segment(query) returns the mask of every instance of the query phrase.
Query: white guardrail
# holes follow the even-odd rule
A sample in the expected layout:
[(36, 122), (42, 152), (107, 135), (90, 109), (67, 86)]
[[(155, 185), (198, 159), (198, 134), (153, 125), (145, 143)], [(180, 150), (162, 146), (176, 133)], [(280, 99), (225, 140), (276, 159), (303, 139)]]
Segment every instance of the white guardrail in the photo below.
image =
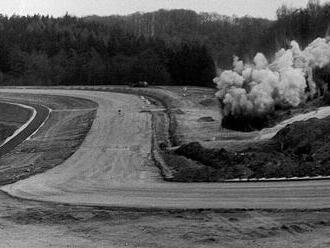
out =
[(250, 179), (245, 178), (239, 179), (234, 179), (226, 180), (223, 182), (230, 183), (249, 182), (265, 182), (284, 181), (296, 181), (315, 180), (329, 180), (330, 178), (330, 176), (320, 176), (310, 177), (306, 176), (304, 177), (292, 177), (288, 178), (284, 177), (280, 178), (248, 178)]

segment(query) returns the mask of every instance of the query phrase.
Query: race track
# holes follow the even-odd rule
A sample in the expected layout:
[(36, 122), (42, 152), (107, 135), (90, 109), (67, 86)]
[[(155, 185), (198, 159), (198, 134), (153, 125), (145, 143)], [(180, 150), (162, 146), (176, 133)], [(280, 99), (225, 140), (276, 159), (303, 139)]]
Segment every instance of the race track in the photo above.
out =
[[(34, 113), (31, 119), (14, 133), (12, 136), (5, 140), (3, 144), (0, 145), (0, 157), (6, 154), (18, 145), (23, 141), (32, 135), (34, 135), (32, 134), (38, 130), (38, 129), (48, 117), (50, 112), (50, 109), (45, 106), (34, 104), (29, 103), (28, 105), (24, 105), (25, 101), (17, 101), (20, 102), (16, 104), (20, 105), (26, 108), (31, 108), (34, 112)], [(7, 102), (7, 103), (12, 104), (14, 103)]]
[[(137, 96), (107, 92), (66, 90), (41, 90), (25, 89), (24, 93), (53, 94), (85, 98), (97, 102), (99, 106), (96, 118), (90, 131), (80, 148), (67, 160), (62, 164), (46, 172), (1, 188), (4, 191), (13, 196), (35, 200), (85, 205), (152, 208), (181, 208), (185, 209), (218, 208), (254, 209), (259, 208), (301, 209), (330, 208), (330, 181), (325, 180), (313, 181), (253, 183), (224, 184), (220, 183), (171, 183), (163, 182), (157, 168), (153, 166), (150, 156), (152, 131), (151, 130), (151, 117), (148, 113), (140, 112), (143, 108), (144, 102)], [(23, 90), (7, 89), (0, 92), (23, 92)], [(329, 108), (326, 112), (330, 114)]]

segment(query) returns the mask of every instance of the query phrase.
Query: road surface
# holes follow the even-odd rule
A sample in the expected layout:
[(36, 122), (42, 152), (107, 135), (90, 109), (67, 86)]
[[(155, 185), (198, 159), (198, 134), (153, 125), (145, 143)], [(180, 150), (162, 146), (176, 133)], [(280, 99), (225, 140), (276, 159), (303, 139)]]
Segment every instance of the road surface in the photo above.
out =
[[(28, 89), (23, 93), (54, 94), (81, 97), (97, 102), (99, 106), (96, 118), (90, 131), (82, 145), (73, 156), (60, 165), (46, 172), (0, 188), (11, 195), (26, 199), (84, 205), (150, 208), (179, 208), (188, 209), (211, 208), (228, 208), (251, 209), (262, 208), (301, 209), (330, 208), (330, 180), (310, 181), (226, 184), (220, 183), (171, 183), (162, 181), (158, 171), (152, 164), (150, 157), (151, 141), (151, 116), (147, 113), (141, 112), (144, 102), (137, 96), (106, 92), (89, 91), (45, 90), (38, 90)], [(14, 90), (1, 90), (1, 92), (21, 92)], [(121, 113), (117, 113), (120, 108)]]
[[(26, 102), (22, 101), (17, 101), (16, 99), (16, 104), (22, 107), (26, 108), (30, 108), (33, 112), (33, 113), (30, 119), (11, 136), (6, 139), (1, 145), (0, 143), (0, 157), (1, 157), (9, 152), (26, 139), (28, 138), (36, 132), (41, 125), (42, 125), (49, 115), (50, 111), (50, 109), (44, 106), (30, 103), (27, 104), (29, 105), (22, 104)], [(9, 102), (3, 101), (9, 104), (15, 104)]]

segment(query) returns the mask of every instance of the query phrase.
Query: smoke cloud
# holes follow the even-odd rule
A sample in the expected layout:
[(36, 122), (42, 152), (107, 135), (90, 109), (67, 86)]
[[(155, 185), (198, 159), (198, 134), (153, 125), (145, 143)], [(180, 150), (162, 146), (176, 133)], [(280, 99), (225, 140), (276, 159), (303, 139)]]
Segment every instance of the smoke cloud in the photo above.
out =
[(312, 72), (314, 68), (323, 68), (330, 64), (330, 40), (323, 38), (317, 38), (302, 51), (297, 41), (292, 41), (289, 49), (281, 49), (274, 55), (274, 60), (270, 63), (262, 53), (257, 53), (253, 60), (253, 64), (246, 64), (235, 56), (232, 70), (223, 71), (220, 76), (214, 79), (214, 83), (216, 83), (219, 90), (216, 95), (223, 104), (223, 109), (224, 115), (255, 115), (260, 116), (274, 111), (274, 107), (294, 107), (304, 102), (310, 97), (312, 98), (316, 92), (316, 85), (313, 79)]

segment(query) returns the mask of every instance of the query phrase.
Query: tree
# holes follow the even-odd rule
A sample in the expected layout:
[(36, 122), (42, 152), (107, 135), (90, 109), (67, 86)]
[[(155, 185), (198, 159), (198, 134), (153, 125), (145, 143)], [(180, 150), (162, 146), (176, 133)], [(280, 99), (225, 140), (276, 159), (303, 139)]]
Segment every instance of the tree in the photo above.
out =
[(170, 81), (170, 76), (165, 66), (161, 61), (161, 60), (155, 52), (151, 50), (147, 50), (139, 54), (139, 55), (133, 64), (131, 73), (132, 75), (131, 80), (134, 81), (146, 81), (150, 83), (157, 84), (168, 84)]
[(197, 43), (192, 45), (186, 43), (182, 43), (180, 47), (175, 49), (169, 53), (171, 53), (168, 65), (170, 74), (171, 74), (173, 80), (176, 84), (187, 85), (198, 85), (207, 86), (211, 85), (212, 80), (215, 76), (215, 65), (213, 60), (206, 47)]

